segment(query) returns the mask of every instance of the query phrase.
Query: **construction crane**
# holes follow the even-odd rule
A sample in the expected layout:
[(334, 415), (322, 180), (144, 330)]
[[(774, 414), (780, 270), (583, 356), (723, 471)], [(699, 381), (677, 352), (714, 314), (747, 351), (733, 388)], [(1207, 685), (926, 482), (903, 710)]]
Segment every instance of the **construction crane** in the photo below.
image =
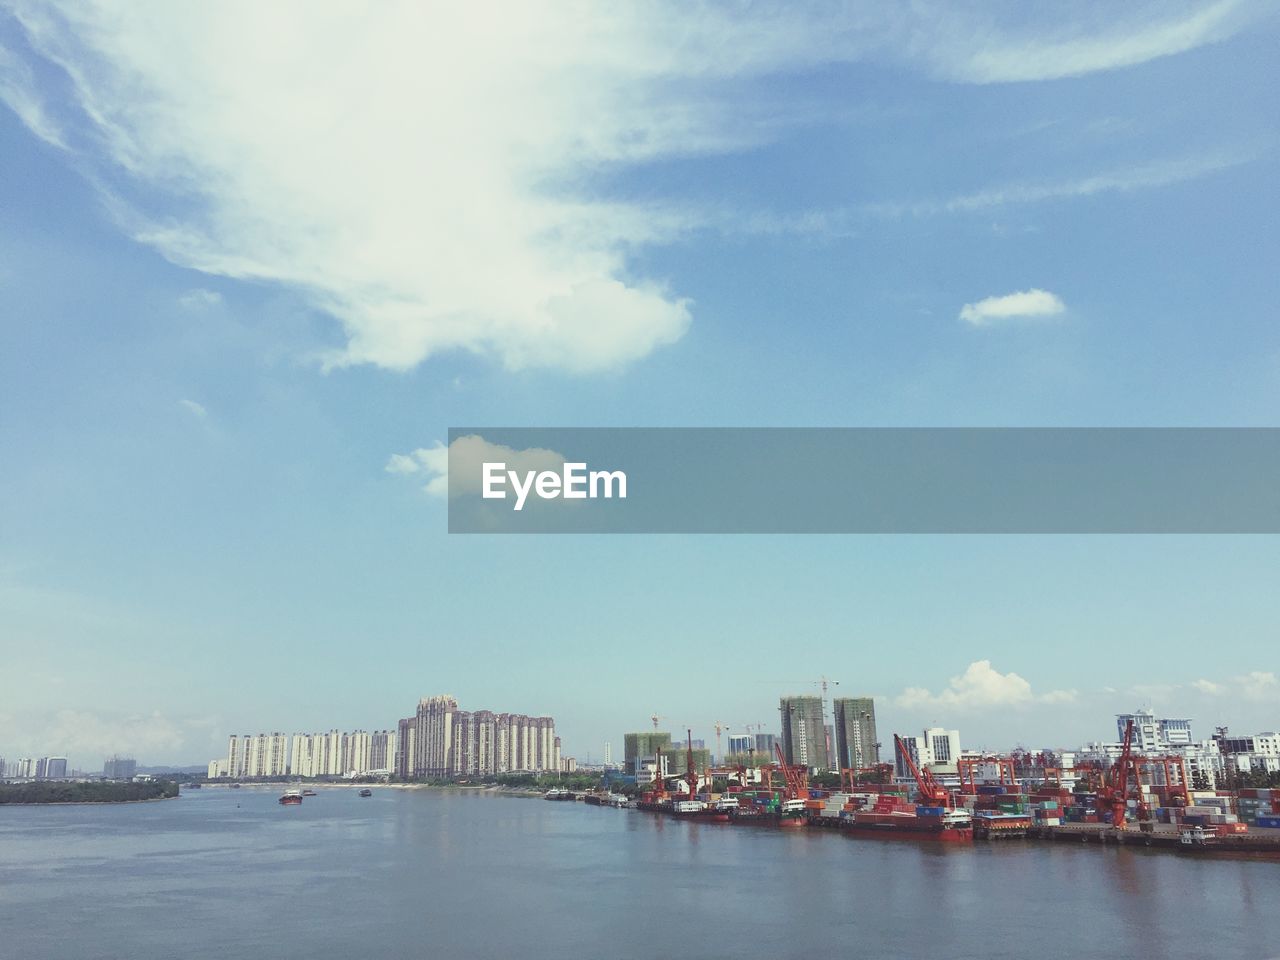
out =
[(815, 685), (820, 687), (822, 696), (825, 700), (829, 686), (839, 685), (841, 681), (830, 679), (824, 675), (816, 679), (798, 680), (773, 680), (764, 682), (783, 684), (792, 684)]
[(921, 769), (915, 762), (901, 737), (894, 734), (895, 744), (899, 756), (903, 757), (917, 785), (921, 804), (927, 806), (940, 806), (951, 808), (955, 805), (950, 792), (938, 782), (927, 768)]
[(653, 724), (654, 730), (657, 731), (661, 721), (668, 719), (667, 717), (658, 715), (656, 713), (650, 717)]

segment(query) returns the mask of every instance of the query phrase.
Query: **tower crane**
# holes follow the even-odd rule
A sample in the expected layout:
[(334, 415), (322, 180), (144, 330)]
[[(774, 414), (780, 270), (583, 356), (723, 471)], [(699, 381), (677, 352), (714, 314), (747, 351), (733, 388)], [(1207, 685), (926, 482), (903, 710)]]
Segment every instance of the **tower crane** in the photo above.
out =
[(656, 713), (650, 717), (654, 730), (657, 731), (661, 721), (668, 719), (667, 717), (659, 715)]

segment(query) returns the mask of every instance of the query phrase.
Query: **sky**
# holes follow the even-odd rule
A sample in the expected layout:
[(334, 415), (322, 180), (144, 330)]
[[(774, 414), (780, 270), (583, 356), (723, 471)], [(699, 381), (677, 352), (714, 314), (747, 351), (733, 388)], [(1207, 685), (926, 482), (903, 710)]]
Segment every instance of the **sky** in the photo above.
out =
[(446, 441), (450, 426), (1275, 426), (1280, 392), (1277, 4), (1265, 2), (726, 5), (382, 5), (360, 12), (307, 4), (0, 3), (0, 671), (0, 756), (64, 755), (88, 770), (116, 751), (149, 764), (196, 764), (224, 754), (228, 733), (389, 728), (424, 696), (450, 692), (464, 708), (554, 715), (567, 755), (596, 760), (653, 716), (711, 742), (715, 726), (777, 725), (777, 697), (838, 679), (832, 694), (876, 696), (882, 740), (935, 724), (959, 728), (965, 747), (1066, 746), (1114, 736), (1114, 714), (1141, 706), (1246, 733), (1280, 727), (1280, 544), (1274, 536), (448, 536), (445, 499), (403, 460)]

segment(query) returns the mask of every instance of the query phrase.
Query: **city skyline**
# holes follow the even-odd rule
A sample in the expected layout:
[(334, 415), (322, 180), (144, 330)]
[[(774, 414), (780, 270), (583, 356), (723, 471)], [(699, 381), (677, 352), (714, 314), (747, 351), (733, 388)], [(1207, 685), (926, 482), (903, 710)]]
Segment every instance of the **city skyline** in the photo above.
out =
[[(882, 762), (893, 754), (892, 734), (915, 729), (945, 726), (948, 720), (962, 722), (975, 716), (971, 710), (959, 706), (927, 713), (919, 710), (903, 710), (890, 699), (887, 714), (892, 725), (876, 718), (887, 715), (876, 696), (842, 697), (834, 696), (824, 705), (820, 695), (793, 694), (780, 698), (776, 711), (788, 702), (807, 701), (815, 717), (820, 708), (823, 712), (823, 743), (816, 748), (821, 756), (826, 756), (828, 740), (831, 744), (832, 757), (843, 756), (842, 732), (837, 716), (838, 704), (851, 704), (851, 725), (863, 716), (861, 731), (855, 733), (851, 727), (846, 735), (851, 745), (866, 732), (876, 739), (868, 741), (872, 745), (879, 744), (879, 757), (866, 765)], [(208, 765), (209, 758), (219, 753), (228, 764), (225, 748), (229, 739), (277, 736), (284, 740), (284, 754), (292, 757), (298, 737), (332, 738), (336, 735), (343, 740), (350, 735), (389, 736), (393, 745), (399, 743), (403, 748), (405, 724), (414, 720), (410, 717), (384, 727), (367, 724), (357, 724), (345, 729), (332, 725), (320, 733), (301, 733), (296, 730), (269, 732), (272, 725), (252, 722), (247, 725), (259, 731), (254, 734), (217, 732), (212, 735), (209, 757), (191, 756), (143, 758), (146, 766), (201, 767)], [(1130, 699), (1126, 708), (1098, 714), (1091, 711), (1080, 726), (1088, 732), (1075, 738), (1062, 732), (1045, 737), (1035, 737), (1017, 727), (1010, 730), (1006, 724), (1006, 737), (975, 741), (970, 737), (965, 748), (996, 752), (1019, 748), (1050, 749), (1075, 749), (1079, 744), (1104, 741), (1113, 732), (1112, 727), (1137, 711), (1154, 711), (1150, 701), (1134, 702)], [(624, 760), (617, 765), (624, 768), (631, 755), (630, 738), (646, 734), (592, 729), (584, 737), (584, 749), (574, 751), (571, 744), (561, 748), (563, 756), (574, 757), (579, 764), (601, 765), (604, 757), (603, 746), (617, 740), (624, 741)], [(136, 754), (127, 744), (104, 752), (102, 761), (67, 750), (55, 755), (48, 754), (47, 743), (34, 749), (29, 746), (18, 748), (7, 742), (0, 742), (0, 757), (31, 757), (56, 756), (67, 760), (71, 768), (88, 771), (109, 762), (121, 753)], [(1227, 727), (1250, 736), (1280, 728), (1280, 717), (1276, 716), (1272, 704), (1268, 701), (1258, 712), (1261, 722), (1227, 723), (1225, 713), (1214, 713), (1204, 719), (1187, 717), (1176, 722), (1188, 726), (1194, 723), (1199, 730)], [(786, 731), (779, 721), (775, 729), (765, 730), (759, 722), (723, 726), (723, 734), (730, 743), (736, 738), (750, 737), (754, 746), (772, 755), (772, 742), (774, 737), (787, 756)], [(437, 700), (451, 704), (450, 709), (469, 721), (474, 713), (495, 722), (499, 718), (518, 718), (524, 721), (550, 720), (550, 717), (535, 718), (519, 714), (496, 713), (488, 710), (466, 711), (458, 709), (456, 697), (423, 698), (422, 703)], [(702, 749), (703, 743), (715, 743), (715, 722), (687, 723), (682, 721), (674, 726), (681, 730), (688, 726), (693, 728), (695, 745)], [(1019, 719), (1029, 716), (1022, 700), (1003, 705), (1007, 715)], [(975, 682), (972, 669), (962, 678), (953, 678), (951, 689), (956, 690), (964, 681)], [(1179, 712), (1178, 700), (1173, 699), (1169, 708), (1157, 707), (1154, 712), (1167, 714)], [(684, 739), (683, 735), (674, 738), (673, 747), (683, 749)], [(1073, 698), (1069, 703), (1078, 710), (1081, 706), (1081, 699)], [(661, 733), (672, 741), (672, 733)], [(555, 738), (558, 743), (563, 738), (556, 732)], [(760, 747), (761, 741), (769, 741), (765, 747)], [(828, 761), (822, 760), (817, 765), (826, 765)]]
[(1273, 426), (1280, 403), (1274, 108), (1280, 23), (1271, 4), (1180, 2), (1136, 5), (863, 7), (856, 15), (797, 8), (780, 27), (760, 10), (532, 12), (526, 20), (403, 6), (367, 11), (358, 45), (341, 14), (312, 6), (290, 19), (297, 50), (327, 51), (303, 84), (260, 38), (278, 35), (268, 12), (248, 7), (222, 23), (214, 8), (175, 4), (96, 17), (85, 8), (21, 8), (0, 18), (0, 310), (5, 318), (0, 363), (0, 631), (4, 656), (3, 749), (26, 756), (55, 749), (94, 765), (117, 750), (162, 763), (202, 764), (242, 730), (386, 729), (426, 689), (450, 689), (463, 703), (536, 703), (579, 759), (656, 712), (714, 742), (713, 722), (764, 723), (794, 677), (836, 675), (876, 700), (881, 730), (960, 726), (975, 743), (1001, 744), (1011, 724), (1033, 743), (1106, 737), (1097, 720), (1141, 705), (1250, 730), (1273, 727), (1280, 538), (1269, 536), (449, 537), (440, 463), (451, 426)]

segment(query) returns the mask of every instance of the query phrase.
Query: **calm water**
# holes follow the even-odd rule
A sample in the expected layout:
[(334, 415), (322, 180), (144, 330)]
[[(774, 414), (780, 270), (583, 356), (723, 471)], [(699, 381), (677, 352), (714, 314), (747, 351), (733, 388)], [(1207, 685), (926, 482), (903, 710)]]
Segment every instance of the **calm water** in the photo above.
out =
[(458, 957), (593, 958), (842, 956), (959, 958), (1272, 957), (1280, 955), (1280, 863), (1200, 859), (1143, 850), (1086, 849), (1067, 845), (979, 844), (969, 849), (856, 839), (822, 830), (788, 832), (678, 823), (637, 812), (539, 800), (377, 788), (372, 798), (360, 799), (353, 789), (323, 789), (299, 807), (280, 807), (273, 788), (185, 792), (180, 800), (118, 806), (0, 807), (0, 959), (169, 957), (270, 958)]

